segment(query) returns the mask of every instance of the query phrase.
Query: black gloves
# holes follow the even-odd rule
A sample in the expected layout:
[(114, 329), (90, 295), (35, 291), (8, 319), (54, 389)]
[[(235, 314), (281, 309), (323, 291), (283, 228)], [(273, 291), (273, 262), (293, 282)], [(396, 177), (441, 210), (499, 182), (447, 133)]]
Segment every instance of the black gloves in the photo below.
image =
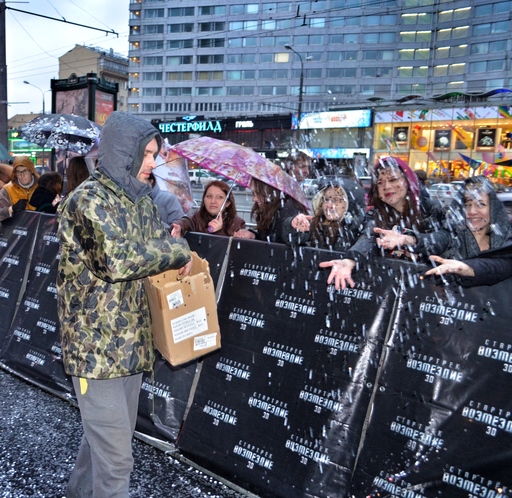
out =
[(13, 214), (26, 209), (27, 201), (26, 199), (22, 199), (18, 201), (13, 205), (12, 206), (12, 210)]

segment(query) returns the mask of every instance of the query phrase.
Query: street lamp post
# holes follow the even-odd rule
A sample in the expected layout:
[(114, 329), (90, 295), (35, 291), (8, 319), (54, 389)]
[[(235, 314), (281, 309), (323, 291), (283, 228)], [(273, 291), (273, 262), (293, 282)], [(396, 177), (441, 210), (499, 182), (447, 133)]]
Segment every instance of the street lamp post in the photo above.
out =
[[(45, 113), (45, 93), (52, 90), (48, 90), (45, 92), (40, 88), (38, 86), (34, 85), (27, 81), (23, 81), (23, 83), (32, 86), (36, 88), (41, 92), (42, 96), (42, 114), (44, 117)], [(42, 152), (42, 165), (44, 169), (45, 163), (45, 152), (44, 147), (43, 145)]]
[[(23, 81), (23, 83), (34, 87), (36, 88), (41, 92), (42, 96), (42, 113), (44, 116), (45, 112), (45, 100), (44, 96), (46, 92), (45, 92), (39, 87), (35, 85), (34, 85), (27, 81)], [(48, 91), (50, 91), (49, 89)]]
[[(291, 45), (287, 44), (283, 46), (288, 50), (289, 50), (296, 54), (299, 58), (301, 66), (299, 86), (298, 112), (298, 122), (297, 127), (300, 132), (300, 126), (302, 110), (303, 96), (304, 69), (304, 61), (300, 53), (295, 50)], [(312, 60), (312, 56), (306, 57), (306, 61)]]

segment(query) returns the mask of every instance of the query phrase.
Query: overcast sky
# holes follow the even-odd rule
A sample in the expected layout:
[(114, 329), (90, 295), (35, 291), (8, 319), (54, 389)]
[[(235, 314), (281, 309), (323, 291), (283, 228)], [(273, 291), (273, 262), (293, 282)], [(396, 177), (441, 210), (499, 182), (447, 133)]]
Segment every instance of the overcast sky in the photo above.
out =
[[(51, 78), (58, 79), (58, 58), (74, 48), (75, 44), (101, 47), (107, 50), (111, 48), (116, 52), (128, 56), (128, 34), (129, 0), (32, 0), (28, 1), (14, 0), (6, 0), (6, 44), (8, 91), (8, 117), (31, 112), (40, 113), (42, 109), (42, 91), (50, 90)], [(12, 10), (9, 7), (71, 22), (118, 32), (119, 37), (99, 31), (85, 28)], [(51, 112), (51, 91), (44, 94), (46, 112)], [(24, 79), (42, 90), (23, 83)]]

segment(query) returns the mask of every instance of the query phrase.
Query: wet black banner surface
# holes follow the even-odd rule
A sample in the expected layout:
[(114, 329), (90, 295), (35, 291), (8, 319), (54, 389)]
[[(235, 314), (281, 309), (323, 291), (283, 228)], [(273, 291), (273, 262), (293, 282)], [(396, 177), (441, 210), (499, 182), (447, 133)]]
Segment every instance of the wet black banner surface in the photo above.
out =
[(220, 474), (242, 483), (253, 491), (266, 496), (342, 496), (346, 493), (377, 369), (379, 355), (394, 296), (390, 289), (391, 278), (383, 278), (377, 285), (362, 280), (353, 290), (337, 291), (326, 283), (327, 273), (318, 268), (319, 261), (332, 258), (332, 254), (309, 250), (295, 252), (283, 246), (239, 241), (231, 246), (228, 269), (219, 304), (219, 319), (223, 336), (223, 350), (204, 361), (194, 401), (178, 441), (180, 450), (212, 465)]

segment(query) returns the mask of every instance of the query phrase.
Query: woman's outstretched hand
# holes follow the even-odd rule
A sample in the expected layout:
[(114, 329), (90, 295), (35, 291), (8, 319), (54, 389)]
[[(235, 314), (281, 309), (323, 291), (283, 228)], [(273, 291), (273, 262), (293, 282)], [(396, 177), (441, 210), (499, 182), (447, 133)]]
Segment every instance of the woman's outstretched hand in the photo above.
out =
[(356, 262), (350, 259), (344, 259), (340, 260), (333, 260), (320, 263), (319, 267), (326, 268), (332, 268), (328, 278), (327, 283), (330, 284), (334, 282), (335, 288), (337, 290), (342, 289), (346, 289), (347, 285), (353, 288), (355, 283), (351, 276), (353, 270), (356, 266)]
[(474, 277), (475, 275), (474, 270), (468, 265), (458, 260), (450, 259), (445, 259), (439, 256), (432, 255), (429, 259), (438, 265), (424, 273), (427, 275), (441, 275), (449, 273), (456, 274), (466, 277)]

